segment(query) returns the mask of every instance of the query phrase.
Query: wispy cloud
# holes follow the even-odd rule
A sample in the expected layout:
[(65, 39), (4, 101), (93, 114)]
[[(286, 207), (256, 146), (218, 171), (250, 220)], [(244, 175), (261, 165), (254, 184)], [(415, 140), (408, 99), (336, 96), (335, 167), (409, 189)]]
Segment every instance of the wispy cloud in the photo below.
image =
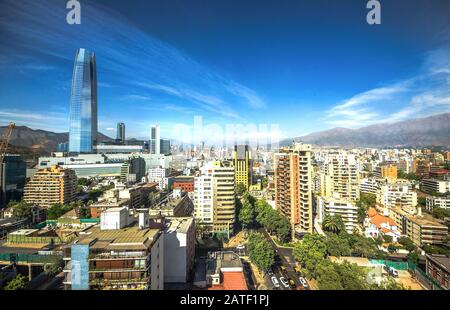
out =
[(17, 110), (0, 110), (0, 123), (7, 124), (5, 123), (13, 122), (17, 125), (26, 126), (36, 129), (42, 129), (46, 130), (59, 132), (63, 132), (67, 131), (67, 125), (68, 119), (66, 114), (50, 112), (46, 113), (42, 113), (33, 111)]
[(416, 76), (390, 85), (372, 89), (354, 96), (339, 103), (327, 111), (324, 120), (329, 124), (333, 126), (347, 127), (352, 128), (365, 126), (376, 123), (387, 123), (396, 122), (412, 118), (427, 116), (450, 111), (450, 60), (448, 56), (450, 53), (450, 46), (446, 46), (435, 51), (428, 53), (424, 61), (422, 72)]

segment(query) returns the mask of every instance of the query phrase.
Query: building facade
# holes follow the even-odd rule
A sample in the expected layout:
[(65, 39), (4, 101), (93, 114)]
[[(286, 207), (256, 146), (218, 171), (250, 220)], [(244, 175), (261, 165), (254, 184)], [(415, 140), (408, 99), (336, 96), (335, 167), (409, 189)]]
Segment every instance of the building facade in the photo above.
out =
[(233, 165), (235, 169), (235, 180), (236, 184), (243, 184), (247, 190), (252, 183), (252, 161), (250, 147), (247, 145), (235, 145), (233, 153)]
[(157, 155), (161, 154), (160, 143), (160, 127), (159, 125), (155, 125), (151, 127), (151, 131), (150, 144), (149, 146), (150, 150), (150, 154), (157, 154)]
[(27, 183), (24, 189), (24, 200), (28, 203), (43, 207), (50, 207), (56, 204), (67, 204), (71, 202), (75, 199), (76, 195), (77, 178), (74, 171), (70, 169), (64, 169), (58, 166), (51, 166), (53, 167), (38, 170), (28, 184)]
[(6, 207), (9, 202), (13, 200), (16, 201), (20, 201), (22, 197), (26, 179), (26, 169), (27, 171), (26, 163), (22, 159), (20, 155), (8, 155), (10, 154), (4, 156), (3, 163), (0, 163), (0, 208)]
[(275, 202), (276, 208), (285, 216), (290, 220), (291, 225), (296, 226), (303, 232), (312, 232), (313, 228), (313, 203), (312, 180), (312, 156), (311, 145), (296, 144), (291, 148), (282, 149), (280, 153), (275, 154), (274, 164)]

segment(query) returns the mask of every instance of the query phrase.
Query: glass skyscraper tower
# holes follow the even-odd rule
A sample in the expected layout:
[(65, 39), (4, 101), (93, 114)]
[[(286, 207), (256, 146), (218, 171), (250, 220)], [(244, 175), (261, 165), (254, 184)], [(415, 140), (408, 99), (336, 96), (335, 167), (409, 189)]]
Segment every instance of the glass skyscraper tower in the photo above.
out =
[(69, 152), (74, 153), (93, 153), (93, 147), (96, 143), (97, 135), (97, 86), (96, 63), (94, 54), (85, 49), (79, 49), (76, 54), (75, 62), (73, 71), (72, 90), (71, 94), (70, 113), (69, 146)]

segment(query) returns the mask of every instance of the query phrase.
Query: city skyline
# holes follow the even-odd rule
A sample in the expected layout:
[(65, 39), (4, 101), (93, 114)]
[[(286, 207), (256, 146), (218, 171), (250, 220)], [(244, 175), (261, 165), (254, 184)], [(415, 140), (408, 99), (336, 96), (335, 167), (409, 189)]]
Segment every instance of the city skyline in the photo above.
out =
[[(7, 15), (0, 22), (4, 31), (0, 34), (6, 44), (0, 48), (0, 65), (5, 75), (0, 76), (2, 99), (0, 122), (12, 120), (21, 125), (60, 132), (68, 130), (72, 54), (79, 48), (86, 48), (97, 54), (99, 93), (99, 131), (114, 138), (116, 122), (125, 122), (129, 137), (148, 137), (151, 124), (161, 124), (161, 137), (172, 138), (172, 128), (179, 123), (192, 125), (195, 115), (203, 116), (204, 123), (227, 124), (279, 124), (282, 139), (336, 127), (356, 128), (380, 122), (391, 122), (449, 111), (449, 23), (445, 13), (446, 3), (438, 2), (442, 9), (418, 1), (406, 8), (390, 3), (383, 4), (383, 20), (381, 25), (371, 26), (365, 22), (365, 2), (358, 5), (318, 4), (299, 4), (293, 7), (268, 3), (257, 5), (252, 2), (240, 5), (241, 11), (233, 13), (234, 4), (210, 4), (202, 8), (196, 0), (187, 7), (176, 0), (169, 4), (133, 2), (126, 6), (119, 1), (110, 1), (107, 9), (100, 3), (83, 1), (81, 25), (68, 26), (65, 22), (66, 8), (52, 1), (26, 4), (6, 1), (2, 4)], [(270, 27), (261, 25), (271, 17)], [(50, 20), (49, 24), (38, 23), (40, 19)], [(168, 23), (177, 20), (173, 27)], [(199, 21), (194, 16), (204, 16)], [(422, 26), (427, 21), (426, 29)]]

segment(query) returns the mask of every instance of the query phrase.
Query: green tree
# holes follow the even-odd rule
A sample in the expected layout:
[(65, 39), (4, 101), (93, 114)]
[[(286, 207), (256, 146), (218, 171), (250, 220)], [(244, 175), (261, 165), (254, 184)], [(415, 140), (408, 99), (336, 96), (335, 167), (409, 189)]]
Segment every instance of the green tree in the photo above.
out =
[(278, 218), (278, 223), (276, 229), (276, 234), (278, 238), (281, 242), (285, 242), (291, 239), (291, 225), (288, 219), (282, 216), (277, 212)]
[(393, 238), (392, 236), (383, 234), (382, 237), (385, 243), (391, 243), (393, 242)]
[(407, 237), (401, 237), (398, 239), (398, 243), (399, 243), (405, 247), (405, 249), (409, 251), (410, 252), (414, 251), (418, 248), (417, 247), (413, 242), (412, 240)]
[[(10, 206), (13, 208), (13, 217), (21, 219), (26, 218), (31, 218), (32, 216), (32, 205), (27, 203), (23, 200), (17, 203), (18, 202), (16, 202)], [(9, 203), (8, 207), (10, 205)]]
[(238, 218), (240, 223), (242, 226), (242, 228), (246, 229), (250, 227), (253, 223), (255, 219), (255, 214), (253, 206), (247, 201), (245, 201), (240, 209)]
[(327, 254), (330, 256), (334, 256), (338, 257), (343, 256), (347, 256), (351, 255), (351, 249), (347, 239), (339, 236), (335, 234), (327, 234), (326, 243), (327, 250)]
[(387, 249), (390, 254), (391, 252), (391, 254), (396, 252), (397, 251), (397, 247), (393, 245), (389, 245)]
[(315, 233), (311, 234), (305, 235), (301, 241), (295, 244), (293, 252), (294, 257), (300, 264), (303, 267), (308, 271), (309, 276), (315, 278), (317, 274), (317, 269), (318, 265), (325, 259), (327, 252), (326, 237)]
[(338, 234), (343, 231), (345, 231), (345, 226), (343, 222), (341, 216), (337, 215), (332, 216), (326, 215), (323, 221), (322, 226), (325, 232), (326, 231), (331, 232), (337, 234)]
[(74, 205), (56, 204), (54, 205), (52, 205), (47, 211), (47, 219), (51, 220), (55, 220), (67, 212), (73, 209)]
[(259, 270), (265, 270), (272, 266), (275, 262), (275, 254), (273, 249), (270, 243), (266, 240), (262, 234), (258, 233), (251, 233), (248, 239), (248, 245), (249, 257), (252, 262), (257, 266)]
[(242, 196), (247, 190), (247, 189), (245, 185), (241, 183), (238, 183), (236, 186), (236, 193), (238, 196)]
[(15, 278), (8, 282), (8, 283), (4, 288), (4, 290), (23, 290), (26, 288), (27, 284), (25, 277), (19, 274), (15, 277)]

